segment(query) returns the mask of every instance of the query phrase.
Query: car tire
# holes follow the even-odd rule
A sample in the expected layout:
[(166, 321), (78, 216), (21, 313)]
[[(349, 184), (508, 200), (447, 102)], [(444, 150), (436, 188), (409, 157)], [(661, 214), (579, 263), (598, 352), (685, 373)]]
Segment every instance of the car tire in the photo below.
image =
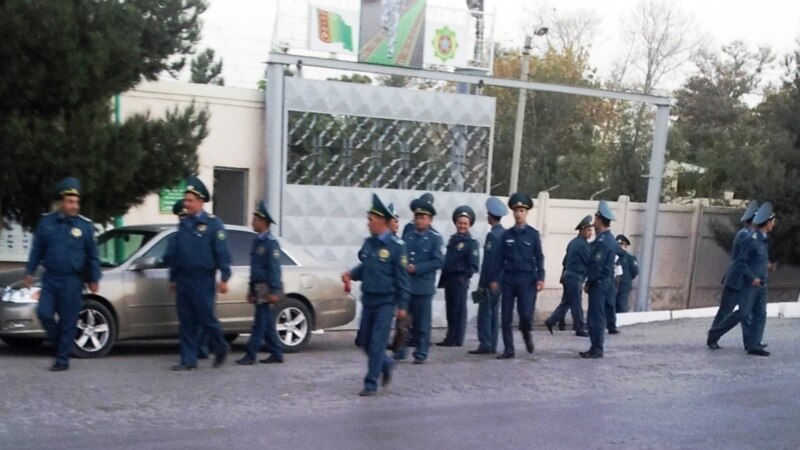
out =
[(230, 333), (228, 334), (224, 334), (224, 338), (225, 340), (228, 344), (232, 344), (239, 336), (239, 334), (237, 333)]
[(38, 338), (29, 338), (9, 336), (0, 337), (0, 338), (4, 343), (13, 348), (17, 349), (26, 350), (30, 350), (35, 349), (39, 347), (44, 343), (44, 339)]
[(310, 339), (313, 328), (312, 317), (306, 305), (302, 302), (294, 298), (286, 298), (274, 306), (274, 318), (276, 325), (276, 329), (284, 352), (289, 353), (297, 352), (306, 347)]
[(79, 358), (98, 358), (106, 356), (114, 345), (117, 332), (117, 325), (114, 316), (104, 304), (94, 299), (84, 299), (84, 303), (79, 315), (77, 332), (72, 351), (73, 355)]

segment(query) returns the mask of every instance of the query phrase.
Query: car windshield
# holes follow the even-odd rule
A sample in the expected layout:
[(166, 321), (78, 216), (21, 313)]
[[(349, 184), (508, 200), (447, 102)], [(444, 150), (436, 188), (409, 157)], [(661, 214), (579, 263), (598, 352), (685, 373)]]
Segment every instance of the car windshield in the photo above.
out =
[(97, 242), (99, 255), (102, 267), (115, 267), (121, 264), (127, 260), (144, 245), (158, 233), (153, 231), (122, 229), (116, 229), (107, 232), (99, 236)]

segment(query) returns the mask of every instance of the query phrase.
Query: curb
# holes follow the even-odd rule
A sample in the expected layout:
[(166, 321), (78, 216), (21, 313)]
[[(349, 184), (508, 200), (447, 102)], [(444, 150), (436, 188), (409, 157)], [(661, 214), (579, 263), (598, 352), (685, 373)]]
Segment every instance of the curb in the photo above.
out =
[[(617, 326), (623, 326), (661, 321), (692, 318), (711, 318), (716, 315), (718, 308), (715, 307), (680, 310), (652, 311), (623, 313), (617, 314)], [(800, 318), (800, 303), (796, 302), (786, 302), (782, 303), (767, 303), (767, 317), (778, 318)]]

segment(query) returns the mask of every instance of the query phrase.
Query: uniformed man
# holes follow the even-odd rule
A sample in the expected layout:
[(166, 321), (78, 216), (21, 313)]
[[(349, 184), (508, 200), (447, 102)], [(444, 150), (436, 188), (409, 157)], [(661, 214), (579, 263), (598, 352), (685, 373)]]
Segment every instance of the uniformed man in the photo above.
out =
[(589, 240), (592, 236), (594, 229), (592, 216), (585, 216), (576, 227), (578, 235), (570, 241), (567, 247), (566, 254), (562, 262), (562, 274), (559, 282), (563, 285), (562, 301), (545, 322), (548, 331), (552, 334), (554, 325), (563, 321), (567, 311), (571, 311), (573, 328), (576, 336), (585, 337), (589, 335), (585, 328), (584, 317), (582, 307), (582, 299), (583, 287), (586, 277), (590, 254), (590, 245)]
[(256, 305), (253, 324), (245, 355), (235, 362), (240, 365), (253, 365), (262, 342), (265, 342), (270, 356), (259, 361), (266, 364), (283, 363), (284, 357), (281, 343), (276, 328), (276, 318), (273, 311), (273, 306), (281, 300), (283, 286), (281, 278), (281, 252), (279, 242), (270, 232), (270, 224), (275, 223), (269, 212), (265, 202), (261, 200), (257, 205), (251, 221), (252, 228), (257, 234), (252, 243), (250, 269), (250, 280), (248, 294), (248, 302)]
[(394, 236), (401, 237), (398, 235), (399, 229), (399, 215), (394, 206), (392, 202), (387, 205), (387, 209), (390, 213), (390, 217), (389, 226), (390, 230)]
[[(189, 177), (186, 181), (186, 188), (184, 192), (184, 205), (187, 215), (180, 223), (174, 237), (169, 240), (164, 260), (170, 270), (171, 287), (176, 291), (176, 304), (178, 313), (181, 355), (181, 362), (171, 368), (177, 371), (196, 370), (200, 333), (201, 329), (208, 335), (210, 349), (216, 354), (213, 367), (217, 368), (224, 364), (229, 348), (222, 334), (221, 325), (214, 312), (216, 291), (223, 294), (228, 291), (227, 282), (231, 275), (229, 253), (223, 223), (219, 219), (203, 210), (203, 204), (211, 198), (204, 184), (197, 177)], [(221, 275), (221, 280), (215, 286), (217, 269)]]
[(470, 229), (476, 218), (474, 211), (468, 205), (463, 205), (456, 208), (453, 213), (452, 219), (456, 227), (456, 232), (449, 239), (442, 269), (439, 286), (444, 287), (447, 325), (447, 333), (443, 341), (437, 343), (436, 346), (455, 347), (462, 347), (464, 342), (467, 316), (467, 293), (472, 275), (479, 271), (479, 249), (477, 241), (470, 235)]
[(378, 376), (382, 374), (382, 385), (387, 386), (391, 381), (394, 362), (386, 353), (393, 315), (399, 320), (405, 317), (410, 297), (409, 276), (407, 269), (408, 261), (405, 246), (401, 240), (393, 235), (389, 229), (391, 214), (378, 197), (373, 193), (372, 206), (367, 214), (370, 236), (364, 242), (358, 254), (360, 263), (349, 271), (342, 274), (342, 281), (347, 285), (351, 280), (361, 281), (362, 299), (362, 308), (360, 325), (356, 342), (368, 354), (368, 370), (364, 380), (364, 386), (359, 396), (371, 396), (376, 393)]
[(484, 251), (479, 280), (478, 288), (483, 294), (482, 302), (478, 304), (477, 331), (479, 344), (477, 349), (469, 351), (470, 354), (495, 354), (497, 349), (501, 278), (502, 268), (501, 254), (502, 236), (506, 230), (500, 223), (502, 217), (508, 213), (508, 209), (499, 198), (491, 197), (486, 202), (488, 223), (491, 227), (484, 244)]
[(174, 204), (172, 210), (174, 215), (176, 215), (179, 219), (179, 220), (183, 218), (187, 215), (183, 199), (178, 199)]
[(589, 301), (587, 317), (588, 330), (591, 343), (590, 350), (579, 353), (581, 357), (591, 359), (604, 357), (604, 337), (606, 321), (605, 314), (605, 309), (608, 302), (614, 301), (614, 273), (615, 261), (620, 249), (610, 230), (610, 223), (616, 219), (608, 204), (605, 200), (601, 200), (598, 209), (594, 217), (594, 226), (597, 238), (592, 242), (590, 250), (590, 261), (588, 266), (586, 287), (589, 297)]
[[(760, 205), (756, 200), (752, 200), (749, 204), (740, 220), (742, 223), (742, 228), (735, 234), (731, 252), (731, 260), (722, 279), (723, 289), (719, 308), (712, 322), (711, 329), (714, 329), (726, 317), (731, 314), (738, 303), (738, 296), (743, 287), (741, 284), (742, 272), (744, 265), (739, 263), (742, 257), (741, 252), (745, 248), (744, 244), (748, 237), (750, 237), (757, 228), (753, 223), (753, 219)], [(719, 349), (720, 347), (716, 340), (707, 338), (707, 346), (713, 350)]]
[[(203, 329), (199, 329), (198, 346), (198, 359), (207, 359), (209, 354), (208, 339)], [(187, 215), (183, 199), (179, 199), (174, 203), (172, 211), (178, 218), (180, 223)], [(173, 234), (170, 238), (174, 238)]]
[(33, 285), (33, 275), (40, 264), (46, 269), (41, 281), (42, 290), (37, 307), (37, 315), (47, 334), (47, 338), (54, 344), (55, 360), (50, 371), (64, 371), (69, 369), (69, 358), (77, 331), (77, 324), (83, 303), (82, 294), (85, 283), (91, 292), (96, 294), (101, 276), (100, 264), (97, 248), (93, 237), (94, 229), (91, 221), (80, 215), (81, 186), (79, 180), (70, 176), (58, 182), (55, 187), (54, 196), (58, 201), (57, 211), (44, 215), (40, 220), (36, 228), (23, 282), (26, 289)]
[(513, 213), (515, 225), (504, 232), (502, 239), (502, 260), (503, 264), (502, 283), (502, 305), (501, 309), (504, 351), (497, 359), (513, 359), (515, 355), (514, 340), (512, 330), (512, 322), (515, 303), (519, 317), (519, 325), (527, 351), (533, 354), (534, 345), (531, 333), (537, 293), (544, 288), (545, 270), (541, 241), (539, 232), (527, 224), (528, 211), (533, 208), (533, 200), (525, 193), (517, 192), (509, 198), (508, 205)]
[[(443, 259), (442, 252), (443, 241), (441, 235), (431, 229), (431, 224), (436, 211), (432, 204), (420, 198), (412, 201), (410, 207), (414, 215), (415, 229), (406, 233), (403, 237), (408, 255), (408, 265), (407, 269), (410, 276), (410, 285), (411, 295), (409, 311), (412, 320), (411, 329), (411, 341), (416, 345), (413, 354), (415, 364), (422, 364), (427, 360), (430, 343), (430, 339), (432, 315), (432, 300), (436, 290), (436, 273), (442, 266)], [(401, 344), (393, 356), (397, 360), (403, 360), (406, 356), (406, 346)]]
[[(628, 247), (632, 244), (629, 238), (623, 234), (617, 234), (617, 244), (620, 248), (620, 252), (617, 259), (617, 265), (623, 273), (615, 278), (615, 292), (614, 305), (606, 310), (606, 314), (607, 326), (609, 334), (618, 334), (619, 330), (617, 327), (617, 313), (622, 312), (628, 312), (628, 299), (633, 288), (633, 282), (639, 274), (639, 261), (630, 253), (628, 253)], [(611, 315), (609, 319), (609, 311)]]
[(738, 278), (739, 290), (737, 295), (738, 309), (727, 316), (709, 330), (708, 343), (711, 348), (718, 347), (717, 342), (723, 335), (737, 324), (741, 323), (744, 347), (749, 355), (764, 356), (771, 355), (764, 348), (762, 341), (766, 319), (766, 288), (770, 263), (768, 255), (768, 234), (772, 232), (776, 219), (771, 202), (766, 202), (760, 206), (753, 219), (757, 229), (741, 242), (742, 248), (739, 254), (739, 258), (734, 263), (741, 274)]
[[(415, 220), (407, 223), (404, 227), (402, 231), (402, 235), (400, 236), (405, 236), (407, 233), (412, 232), (416, 229), (416, 225)], [(434, 196), (429, 193), (424, 193), (419, 199), (428, 203), (432, 206), (434, 205)], [(438, 231), (431, 225), (430, 229), (434, 232), (438, 233)]]

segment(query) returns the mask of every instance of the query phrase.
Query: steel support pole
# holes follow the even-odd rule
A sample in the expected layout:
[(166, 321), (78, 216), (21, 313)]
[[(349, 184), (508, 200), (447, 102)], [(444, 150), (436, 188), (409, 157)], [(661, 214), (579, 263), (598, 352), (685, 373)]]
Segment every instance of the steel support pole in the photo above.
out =
[[(519, 173), (521, 154), (522, 133), (524, 124), (524, 117), (526, 105), (527, 89), (519, 89), (514, 136), (511, 171), (509, 187), (509, 196), (517, 191), (518, 187)], [(531, 36), (526, 36), (521, 60), (520, 81), (528, 81), (531, 44)]]
[(648, 311), (650, 306), (649, 297), (653, 271), (653, 263), (655, 259), (655, 247), (660, 199), (665, 160), (670, 108), (668, 105), (658, 105), (655, 119), (650, 164), (643, 242), (642, 260), (640, 266), (640, 274), (636, 302), (636, 311)]
[(284, 154), (284, 70), (283, 64), (268, 63), (266, 71), (265, 110), (265, 139), (266, 151), (265, 196), (270, 211), (275, 216), (277, 223), (271, 227), (274, 234), (281, 236), (283, 214), (282, 207), (283, 174), (285, 165)]

